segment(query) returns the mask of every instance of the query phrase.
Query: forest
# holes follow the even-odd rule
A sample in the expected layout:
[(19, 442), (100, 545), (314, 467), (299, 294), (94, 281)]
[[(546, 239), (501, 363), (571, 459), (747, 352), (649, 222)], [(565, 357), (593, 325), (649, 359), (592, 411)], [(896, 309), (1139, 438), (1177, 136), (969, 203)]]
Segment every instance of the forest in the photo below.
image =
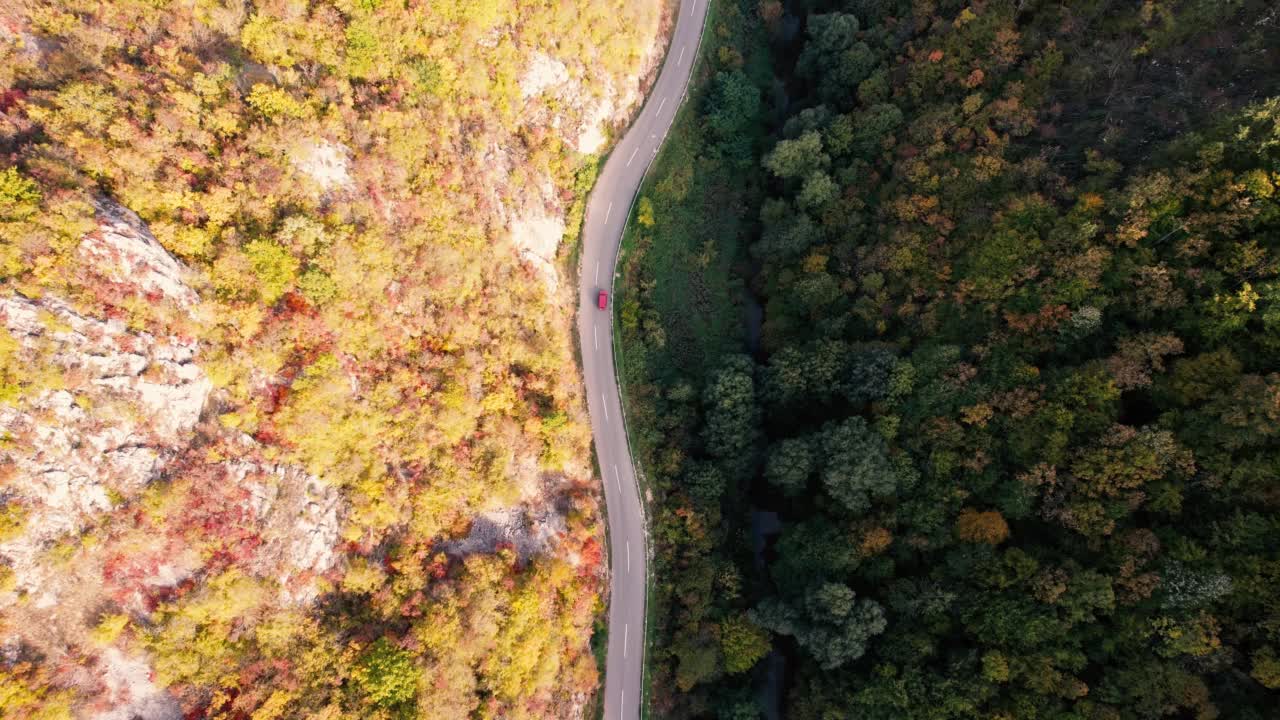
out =
[(653, 716), (676, 718), (1132, 720), (1274, 717), (1280, 702), (1280, 92), (1280, 10), (1267, 1), (724, 0), (714, 4), (694, 91), (645, 187), (628, 237), (619, 302), (627, 409), (654, 506), (655, 581), (651, 690)]
[[(0, 8), (0, 718), (563, 718), (588, 713), (601, 674), (589, 642), (605, 600), (604, 532), (567, 312), (553, 263), (568, 263), (599, 153), (659, 50), (668, 5), (617, 0), (254, 0), (15, 0)], [(562, 232), (541, 269), (527, 261), (514, 229), (526, 216)]]

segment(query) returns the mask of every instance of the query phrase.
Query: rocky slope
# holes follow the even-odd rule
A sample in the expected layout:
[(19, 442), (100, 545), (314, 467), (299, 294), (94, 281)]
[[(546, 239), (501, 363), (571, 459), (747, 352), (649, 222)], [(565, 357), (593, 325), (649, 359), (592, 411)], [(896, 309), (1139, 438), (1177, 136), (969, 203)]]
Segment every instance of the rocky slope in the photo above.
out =
[[(0, 298), (0, 318), (11, 346), (9, 362), (43, 369), (43, 387), (0, 409), (0, 466), (4, 473), (3, 497), (10, 523), (0, 544), (0, 563), (6, 575), (0, 606), (6, 620), (2, 646), (19, 655), (35, 653), (81, 665), (66, 680), (100, 699), (87, 714), (101, 718), (178, 718), (178, 703), (153, 684), (147, 654), (108, 646), (95, 651), (91, 633), (108, 605), (142, 617), (176, 587), (208, 573), (217, 562), (182, 542), (193, 518), (185, 512), (157, 514), (145, 528), (133, 517), (152, 482), (183, 472), (207, 502), (187, 502), (184, 509), (233, 523), (253, 550), (236, 559), (251, 574), (276, 581), (281, 606), (311, 601), (317, 593), (316, 578), (338, 562), (337, 537), (344, 508), (336, 489), (296, 466), (261, 461), (262, 449), (252, 438), (200, 421), (215, 389), (197, 359), (200, 344), (188, 337), (135, 330), (119, 319), (95, 317), (50, 294), (35, 299), (16, 294)], [(105, 198), (97, 203), (97, 229), (81, 238), (77, 255), (86, 272), (114, 291), (193, 313), (199, 297), (185, 280), (191, 274), (161, 247), (136, 214)], [(199, 450), (214, 447), (235, 451), (226, 459), (202, 457)]]
[[(603, 86), (590, 91), (580, 77), (570, 73), (568, 62), (575, 62), (570, 58), (561, 59), (536, 49), (527, 56), (519, 83), (522, 98), (526, 105), (523, 123), (530, 128), (551, 130), (583, 155), (594, 155), (604, 150), (614, 129), (622, 127), (643, 101), (645, 88), (652, 82), (665, 48), (660, 40), (667, 34), (665, 30), (649, 37), (641, 53), (636, 74), (623, 78), (608, 77)], [(513, 207), (498, 206), (493, 222), (509, 229), (511, 239), (523, 259), (535, 269), (553, 295), (559, 290), (560, 280), (556, 264), (557, 251), (566, 231), (566, 202), (550, 176), (542, 175), (526, 183), (522, 201)], [(490, 159), (497, 162), (505, 182), (516, 159), (496, 153)], [(586, 71), (579, 61), (575, 74)]]

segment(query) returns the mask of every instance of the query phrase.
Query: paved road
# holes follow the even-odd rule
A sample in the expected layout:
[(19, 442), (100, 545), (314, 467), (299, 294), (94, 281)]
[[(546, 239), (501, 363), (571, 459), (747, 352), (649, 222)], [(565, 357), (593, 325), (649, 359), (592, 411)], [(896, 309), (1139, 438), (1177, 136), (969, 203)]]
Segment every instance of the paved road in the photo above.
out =
[(620, 407), (619, 389), (614, 366), (612, 313), (597, 309), (598, 291), (609, 290), (612, 304), (614, 272), (621, 238), (634, 196), (681, 103), (697, 52), (708, 0), (681, 0), (679, 16), (662, 69), (641, 113), (608, 158), (588, 202), (584, 226), (578, 318), (585, 384), (597, 457), (604, 480), (611, 551), (611, 593), (604, 707), (606, 720), (639, 718), (643, 669), (646, 578), (647, 562), (645, 521)]

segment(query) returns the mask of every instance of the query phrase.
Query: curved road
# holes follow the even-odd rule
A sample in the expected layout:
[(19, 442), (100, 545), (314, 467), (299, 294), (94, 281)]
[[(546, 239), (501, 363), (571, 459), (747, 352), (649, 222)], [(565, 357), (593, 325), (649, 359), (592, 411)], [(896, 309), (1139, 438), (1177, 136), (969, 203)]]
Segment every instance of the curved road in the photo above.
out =
[(623, 232), (638, 188), (681, 103), (695, 59), (709, 0), (681, 0), (676, 26), (662, 68), (640, 114), (609, 156), (588, 201), (583, 231), (578, 319), (584, 378), (597, 458), (604, 481), (611, 555), (611, 593), (604, 707), (606, 720), (633, 719), (640, 716), (644, 660), (647, 554), (645, 519), (623, 420), (613, 354), (613, 313), (596, 307), (599, 290), (609, 291), (612, 304), (614, 272)]

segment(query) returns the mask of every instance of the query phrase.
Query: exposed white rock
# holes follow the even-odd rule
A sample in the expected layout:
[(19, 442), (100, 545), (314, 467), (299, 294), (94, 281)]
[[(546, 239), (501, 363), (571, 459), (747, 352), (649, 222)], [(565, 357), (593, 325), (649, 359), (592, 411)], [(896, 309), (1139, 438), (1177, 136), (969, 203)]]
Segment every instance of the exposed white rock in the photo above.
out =
[(109, 280), (130, 285), (142, 293), (166, 298), (184, 307), (194, 305), (199, 297), (185, 282), (186, 269), (164, 249), (136, 213), (108, 199), (102, 198), (95, 203), (98, 228), (82, 238), (78, 251), (86, 266)]
[(614, 113), (613, 105), (610, 101), (602, 99), (596, 103), (584, 119), (583, 128), (574, 145), (580, 154), (593, 154), (599, 152), (607, 141), (606, 128), (607, 123)]
[(36, 34), (32, 33), (21, 12), (16, 12), (17, 8), (8, 4), (0, 4), (0, 39), (17, 53), (30, 59), (40, 60), (52, 45), (52, 41), (43, 40)]
[(350, 149), (343, 144), (322, 140), (307, 139), (299, 142), (289, 156), (291, 164), (300, 172), (311, 178), (325, 191), (349, 187), (353, 184), (350, 175)]
[(521, 505), (485, 512), (474, 518), (468, 536), (462, 540), (446, 543), (442, 547), (446, 553), (457, 556), (494, 552), (500, 543), (506, 543), (512, 546), (519, 557), (524, 560), (550, 551), (555, 541), (565, 530), (565, 521), (563, 516), (552, 508)]
[[(532, 126), (553, 129), (581, 154), (599, 153), (608, 142), (610, 126), (624, 121), (643, 99), (642, 88), (657, 67), (663, 48), (660, 34), (656, 32), (646, 42), (637, 74), (624, 78), (593, 76), (580, 63), (572, 69), (563, 62), (542, 51), (533, 51), (519, 83), (523, 98), (527, 100), (522, 121)], [(530, 189), (519, 208), (502, 207), (497, 188), (507, 184), (512, 165), (510, 151), (486, 147), (480, 164), (485, 170), (494, 207), (493, 221), (510, 229), (510, 237), (520, 256), (534, 268), (553, 296), (559, 289), (559, 279), (555, 261), (559, 242), (565, 234), (564, 205), (549, 178), (538, 178), (526, 185)], [(545, 104), (532, 99), (539, 96), (548, 97)]]
[(581, 154), (592, 154), (599, 152), (608, 140), (608, 127), (612, 124), (624, 122), (644, 100), (643, 86), (658, 68), (664, 49), (661, 35), (655, 34), (646, 43), (637, 74), (617, 79), (623, 85), (617, 86), (612, 79), (608, 79), (600, 96), (583, 109), (578, 137), (572, 143)]
[(508, 461), (507, 473), (519, 498), (509, 504), (500, 504), (496, 501), (485, 510), (473, 517), (467, 537), (444, 543), (442, 549), (451, 555), (464, 556), (476, 553), (493, 553), (500, 543), (506, 543), (513, 547), (520, 558), (526, 560), (534, 556), (555, 552), (555, 545), (567, 528), (563, 511), (555, 502), (563, 488), (566, 476), (542, 472), (536, 453), (516, 449)]
[(157, 588), (174, 587), (190, 576), (190, 566), (195, 564), (192, 558), (182, 558), (182, 563), (171, 562), (160, 565), (153, 574), (144, 578), (143, 583), (148, 586)]
[(38, 580), (21, 572), (47, 542), (82, 528), (90, 518), (111, 508), (111, 495), (130, 498), (154, 478), (164, 462), (187, 444), (213, 385), (193, 361), (195, 348), (189, 340), (130, 331), (119, 321), (84, 317), (53, 296), (35, 300), (15, 296), (0, 298), (0, 321), (18, 344), (24, 361), (61, 373), (66, 388), (44, 390), (0, 409), (0, 432), (13, 439), (0, 449), (0, 459), (12, 469), (6, 491), (28, 511), (25, 534), (0, 546), (0, 555), (9, 557), (21, 586)]
[(315, 598), (316, 589), (312, 583), (294, 588), (293, 578), (303, 572), (322, 573), (333, 567), (338, 557), (337, 542), (345, 507), (338, 490), (296, 466), (278, 464), (268, 465), (236, 459), (225, 463), (228, 481), (249, 489), (248, 508), (257, 532), (265, 541), (256, 554), (253, 570), (260, 575), (275, 575), (282, 589), (282, 600), (287, 604), (305, 603)]
[(569, 77), (568, 69), (564, 63), (544, 53), (534, 52), (529, 59), (527, 67), (519, 81), (522, 97), (527, 98), (540, 94), (547, 90), (561, 85), (568, 81)]
[(103, 699), (112, 706), (110, 710), (93, 715), (94, 720), (177, 720), (182, 717), (181, 708), (175, 699), (165, 691), (157, 687), (151, 680), (151, 667), (145, 659), (125, 656), (119, 649), (112, 647), (105, 650), (100, 657), (102, 673), (101, 677), (106, 689)]
[(565, 233), (566, 227), (563, 216), (542, 211), (528, 214), (515, 220), (511, 226), (511, 240), (518, 249), (521, 257), (530, 263), (537, 271), (547, 285), (549, 292), (554, 292), (558, 286), (558, 275), (555, 265), (555, 259), (558, 246)]

